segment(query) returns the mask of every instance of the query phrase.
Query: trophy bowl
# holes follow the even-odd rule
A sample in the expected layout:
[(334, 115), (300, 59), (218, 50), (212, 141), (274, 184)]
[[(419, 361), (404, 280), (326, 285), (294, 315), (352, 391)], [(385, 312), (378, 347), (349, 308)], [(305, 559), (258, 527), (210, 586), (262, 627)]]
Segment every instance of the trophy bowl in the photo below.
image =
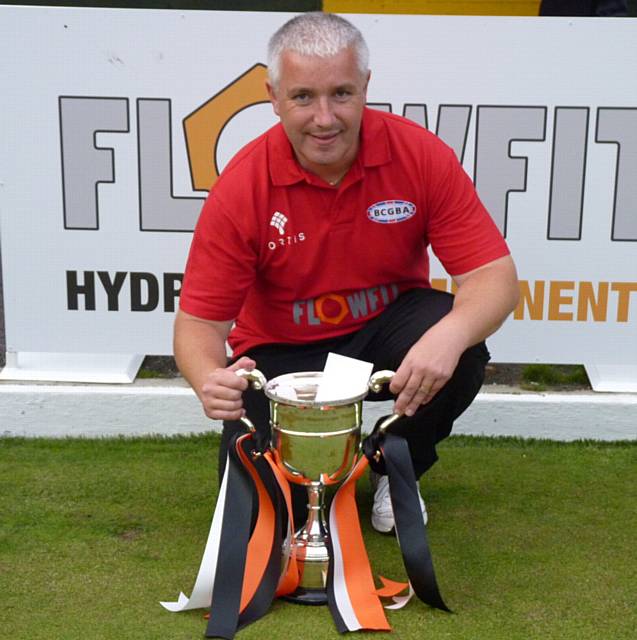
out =
[(276, 378), (267, 383), (264, 391), (270, 402), (272, 449), (281, 469), (289, 481), (307, 486), (335, 484), (345, 478), (358, 459), (360, 440), (362, 401), (367, 391), (356, 397), (317, 402), (316, 393), (322, 376), (321, 372), (290, 373)]
[(308, 512), (305, 524), (293, 534), (290, 552), (294, 554), (299, 568), (299, 587), (285, 599), (302, 604), (327, 604), (325, 584), (329, 565), (328, 530), (324, 510), (325, 487), (344, 481), (359, 459), (362, 417), (362, 402), (370, 389), (376, 392), (394, 375), (392, 371), (381, 371), (371, 376), (367, 388), (352, 396), (343, 391), (331, 389), (327, 398), (320, 388), (324, 372), (301, 372), (282, 375), (267, 382), (260, 372), (239, 370), (236, 374), (257, 383), (254, 388), (262, 388), (270, 404), (271, 450), (276, 464), (288, 481), (306, 487), (308, 495)]

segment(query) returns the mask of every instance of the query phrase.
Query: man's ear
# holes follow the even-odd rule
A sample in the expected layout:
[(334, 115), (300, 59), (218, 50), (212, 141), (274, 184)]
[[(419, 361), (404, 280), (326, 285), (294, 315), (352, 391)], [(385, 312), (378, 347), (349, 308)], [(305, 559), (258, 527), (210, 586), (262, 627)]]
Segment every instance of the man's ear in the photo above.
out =
[(278, 116), (279, 114), (278, 101), (276, 97), (276, 92), (272, 85), (268, 80), (265, 84), (266, 85), (266, 89), (275, 114)]
[(367, 92), (370, 79), (371, 75), (371, 70), (368, 70), (364, 86), (364, 92), (365, 102), (367, 98)]

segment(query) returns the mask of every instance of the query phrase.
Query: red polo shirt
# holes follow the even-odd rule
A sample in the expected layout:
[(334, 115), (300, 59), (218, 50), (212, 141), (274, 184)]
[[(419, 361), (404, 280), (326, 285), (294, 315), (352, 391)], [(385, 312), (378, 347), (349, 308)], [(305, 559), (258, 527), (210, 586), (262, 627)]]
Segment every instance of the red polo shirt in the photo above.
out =
[(180, 308), (191, 315), (212, 320), (237, 320), (228, 340), (236, 356), (261, 343), (303, 343), (342, 335), (359, 329), (406, 289), (430, 286), (427, 250), (429, 244), (450, 275), (463, 274), (509, 253), (505, 241), (477, 196), (472, 183), (450, 148), (427, 130), (405, 118), (365, 108), (358, 157), (339, 186), (334, 188), (299, 165), (280, 123), (244, 147), (227, 166), (208, 196), (194, 234), (181, 293)]

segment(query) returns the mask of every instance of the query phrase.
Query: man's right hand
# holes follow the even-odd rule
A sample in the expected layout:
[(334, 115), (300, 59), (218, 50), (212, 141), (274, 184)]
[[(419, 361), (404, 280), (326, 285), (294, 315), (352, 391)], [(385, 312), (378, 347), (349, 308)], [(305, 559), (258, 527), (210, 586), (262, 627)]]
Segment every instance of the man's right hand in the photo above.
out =
[(228, 420), (238, 420), (246, 414), (243, 408), (242, 393), (248, 388), (248, 381), (236, 375), (236, 371), (240, 369), (253, 370), (256, 365), (255, 361), (244, 356), (227, 368), (218, 368), (209, 373), (201, 387), (199, 397), (206, 415), (211, 419)]

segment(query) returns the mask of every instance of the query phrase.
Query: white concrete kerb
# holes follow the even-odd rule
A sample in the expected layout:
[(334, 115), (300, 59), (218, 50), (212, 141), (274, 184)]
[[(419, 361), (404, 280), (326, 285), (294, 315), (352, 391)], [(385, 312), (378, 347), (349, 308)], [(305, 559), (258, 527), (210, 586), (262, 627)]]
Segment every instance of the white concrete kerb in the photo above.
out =
[[(130, 386), (112, 385), (21, 384), (0, 383), (0, 435), (31, 437), (108, 437), (156, 434), (171, 435), (220, 431), (221, 423), (204, 417), (196, 397), (183, 380), (139, 381)], [(486, 388), (478, 396), (471, 407), (456, 421), (454, 434), (531, 437), (568, 441), (582, 439), (611, 440), (637, 440), (637, 394), (555, 393), (523, 393), (511, 388)], [(364, 429), (369, 429), (380, 416), (391, 411), (391, 403), (364, 403)]]

